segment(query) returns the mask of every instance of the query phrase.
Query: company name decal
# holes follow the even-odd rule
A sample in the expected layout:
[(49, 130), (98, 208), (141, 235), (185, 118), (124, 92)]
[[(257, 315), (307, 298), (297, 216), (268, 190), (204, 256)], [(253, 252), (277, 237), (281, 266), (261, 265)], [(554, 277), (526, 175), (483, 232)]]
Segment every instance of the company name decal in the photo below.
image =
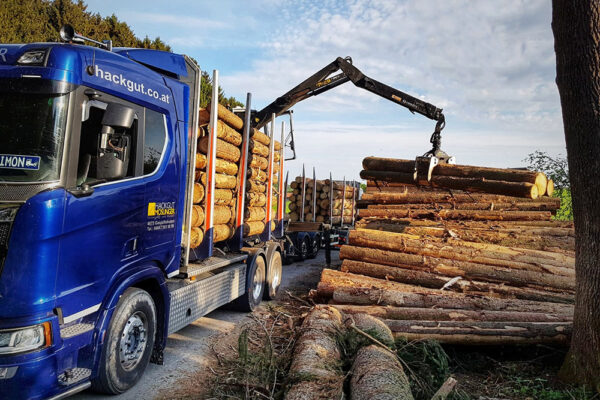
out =
[(147, 231), (159, 231), (169, 229), (174, 229), (175, 225), (175, 202), (148, 202), (148, 212)]
[(36, 156), (14, 155), (0, 154), (0, 168), (10, 169), (33, 170), (39, 170), (40, 166), (40, 157)]
[(135, 92), (147, 95), (147, 96), (168, 104), (170, 104), (170, 95), (166, 94), (162, 94), (158, 91), (152, 88), (147, 88), (144, 83), (139, 83), (127, 78), (121, 73), (111, 72), (105, 69), (103, 69), (95, 65), (95, 77), (121, 86), (125, 88), (130, 92)]

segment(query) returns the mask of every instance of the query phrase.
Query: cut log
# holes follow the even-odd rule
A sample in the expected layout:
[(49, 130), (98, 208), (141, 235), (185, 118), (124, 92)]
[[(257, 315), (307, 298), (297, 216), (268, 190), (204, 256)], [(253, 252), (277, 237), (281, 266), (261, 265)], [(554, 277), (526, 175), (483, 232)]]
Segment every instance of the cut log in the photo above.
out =
[(258, 235), (263, 233), (265, 228), (265, 223), (261, 221), (251, 221), (249, 222), (245, 222), (243, 228), (243, 235), (245, 236), (249, 236)]
[(203, 199), (205, 194), (204, 187), (202, 184), (198, 183), (194, 183), (193, 196), (193, 203), (196, 204), (200, 203)]
[(210, 121), (210, 113), (207, 109), (203, 108), (200, 108), (199, 111), (199, 122), (198, 126), (201, 127), (208, 125)]
[[(511, 202), (516, 200), (515, 197), (477, 193), (450, 193), (447, 191), (434, 191), (430, 192), (414, 192), (400, 193), (380, 192), (364, 193), (361, 200), (377, 203), (388, 204), (421, 203), (448, 203), (487, 202)], [(556, 198), (543, 196), (534, 200), (530, 200), (519, 198), (518, 201), (530, 201), (560, 203), (560, 199)]]
[(266, 171), (268, 167), (268, 160), (265, 158), (255, 154), (249, 154), (248, 157), (248, 165), (253, 168), (259, 168)]
[(247, 181), (246, 186), (247, 191), (250, 192), (265, 193), (266, 191), (266, 185), (258, 181)]
[(242, 142), (242, 135), (227, 124), (219, 119), (217, 126), (217, 137), (235, 146), (239, 146)]
[[(474, 247), (457, 240), (452, 240), (448, 243), (423, 239), (423, 238), (416, 239), (413, 235), (365, 229), (358, 229), (349, 232), (349, 244), (356, 246), (435, 257), (452, 259), (499, 266), (521, 270), (527, 270), (544, 273), (550, 273), (558, 275), (574, 277), (574, 263), (565, 265), (561, 262), (556, 262), (554, 258), (550, 257), (550, 263), (544, 263), (544, 258), (533, 257), (526, 252), (525, 254), (506, 248), (485, 244)], [(564, 257), (559, 258), (564, 261)]]
[[(225, 107), (224, 105), (218, 104), (218, 118), (222, 120), (228, 124), (232, 128), (237, 130), (241, 130), (243, 126), (243, 120)], [(211, 107), (210, 102), (207, 108), (208, 112), (211, 112)]]
[(215, 205), (231, 205), (232, 201), (234, 201), (233, 196), (233, 191), (228, 189), (215, 189), (214, 194), (214, 199)]
[(192, 213), (191, 226), (194, 227), (198, 227), (204, 224), (205, 218), (204, 208), (201, 206), (194, 205), (192, 208)]
[[(440, 176), (470, 178), (479, 178), (492, 181), (518, 182), (536, 184), (540, 196), (546, 194), (547, 179), (544, 173), (525, 170), (507, 169), (447, 164), (441, 163), (434, 167), (432, 173), (432, 178)], [(363, 160), (363, 166), (365, 170), (378, 171), (387, 171), (414, 174), (415, 162), (411, 160), (372, 157), (368, 157)]]
[(549, 179), (547, 183), (546, 192), (546, 196), (552, 197), (554, 192), (555, 186), (554, 188), (554, 183), (552, 179)]
[(197, 227), (193, 227), (191, 228), (190, 239), (190, 248), (197, 248), (202, 243), (204, 235), (202, 229)]
[(216, 225), (223, 224), (227, 224), (231, 222), (234, 215), (235, 215), (231, 207), (225, 206), (215, 206), (213, 212), (213, 224)]
[(340, 250), (340, 259), (349, 259), (391, 266), (401, 265), (406, 267), (444, 276), (454, 277), (458, 276), (470, 279), (491, 282), (505, 283), (515, 286), (525, 286), (536, 287), (545, 286), (551, 288), (567, 290), (574, 290), (575, 284), (575, 277), (562, 276), (546, 273), (535, 272), (530, 270), (519, 270), (478, 263), (432, 257), (375, 249), (344, 245)]
[(437, 210), (442, 209), (465, 210), (488, 210), (525, 211), (555, 211), (560, 208), (560, 204), (547, 202), (519, 202), (505, 203), (483, 202), (455, 203), (423, 204), (424, 203), (410, 204), (376, 204), (368, 205), (367, 209), (433, 209)]
[[(251, 192), (247, 192), (246, 195), (247, 206), (252, 207), (263, 207), (266, 203), (266, 195), (262, 193)], [(291, 208), (291, 203), (290, 205), (290, 210)]]
[(350, 400), (363, 400), (386, 399), (409, 400), (413, 399), (409, 382), (399, 361), (394, 353), (388, 350), (375, 345), (372, 345), (361, 348), (357, 353), (351, 370), (350, 391)]
[[(331, 223), (334, 224), (340, 224), (341, 221), (341, 217), (339, 216), (335, 216), (331, 219)], [(352, 223), (352, 217), (350, 216), (344, 216), (343, 219), (343, 223), (348, 224)]]
[(452, 292), (393, 282), (384, 281), (359, 275), (324, 269), (317, 290), (317, 296), (324, 298), (331, 298), (334, 303), (339, 304), (372, 305), (384, 305), (423, 308), (440, 308), (474, 310), (513, 311), (520, 311), (548, 313), (564, 313), (572, 312), (573, 306), (565, 304), (514, 299), (506, 299)]
[(463, 321), (467, 322), (480, 321), (487, 321), (508, 322), (512, 321), (531, 322), (569, 322), (573, 320), (573, 312), (564, 314), (555, 314), (512, 311), (485, 311), (461, 310), (430, 308), (421, 308), (378, 306), (346, 305), (331, 305), (344, 314), (368, 314), (382, 319), (393, 320), (414, 320), (437, 321)]
[[(572, 330), (572, 322), (493, 322), (433, 321), (415, 321), (385, 320), (396, 337), (406, 337), (412, 340), (417, 334), (422, 339), (432, 336), (442, 343), (473, 345), (478, 344), (490, 344), (485, 340), (481, 343), (476, 340), (472, 342), (472, 336), (493, 338), (490, 342), (494, 344), (515, 344), (510, 339), (505, 342), (504, 338), (516, 337), (522, 339), (519, 343), (544, 343), (567, 344)], [(409, 337), (404, 334), (411, 334)]]
[(269, 147), (266, 146), (258, 142), (251, 139), (249, 143), (249, 151), (254, 154), (256, 154), (263, 157), (268, 158), (270, 152), (269, 151)]
[(303, 322), (300, 336), (294, 345), (294, 353), (289, 372), (290, 376), (302, 377), (298, 383), (294, 384), (286, 395), (286, 399), (300, 400), (311, 399), (341, 399), (343, 395), (344, 374), (340, 367), (342, 358), (342, 353), (337, 340), (340, 333), (344, 331), (341, 314), (334, 307), (320, 306), (315, 306)]
[(538, 301), (549, 301), (570, 304), (574, 302), (574, 292), (569, 293), (562, 290), (554, 291), (525, 287), (510, 286), (502, 283), (495, 283), (475, 281), (448, 276), (444, 276), (432, 273), (399, 266), (390, 266), (345, 259), (342, 264), (341, 271), (382, 279), (436, 289), (442, 289), (469, 294), (487, 295)]
[[(235, 146), (220, 139), (217, 139), (217, 157), (229, 161), (234, 162), (238, 162), (240, 158), (240, 150)], [(198, 151), (205, 154), (208, 154), (208, 136), (204, 136), (198, 140)]]
[(254, 128), (252, 130), (251, 139), (252, 139), (264, 145), (265, 146), (269, 146), (270, 144), (270, 137), (264, 133)]
[(262, 207), (248, 207), (245, 211), (245, 221), (251, 222), (254, 221), (264, 221), (266, 217), (266, 212), (264, 208)]
[[(215, 174), (215, 188), (222, 189), (235, 189), (237, 185), (237, 180), (235, 176), (228, 175), (224, 174)], [(207, 183), (206, 179), (206, 175), (203, 171), (200, 175), (200, 182), (206, 187)]]
[(226, 224), (217, 224), (219, 225), (214, 225), (213, 230), (213, 235), (214, 233), (213, 240), (214, 242), (218, 242), (230, 239), (233, 235), (234, 232), (232, 227)]
[(196, 153), (195, 166), (196, 169), (198, 170), (202, 170), (206, 168), (206, 164), (207, 160), (205, 155), (201, 153)]
[(531, 345), (536, 344), (557, 345), (564, 346), (568, 345), (571, 335), (559, 334), (552, 336), (523, 337), (519, 336), (503, 336), (501, 332), (494, 336), (487, 336), (478, 334), (472, 330), (467, 334), (450, 334), (418, 333), (396, 332), (394, 334), (397, 338), (402, 338), (411, 342), (416, 341), (433, 340), (445, 344), (459, 345), (478, 346), (520, 345)]
[(443, 210), (395, 209), (363, 209), (359, 210), (359, 217), (405, 218), (422, 218), (438, 220), (441, 219), (465, 220), (486, 221), (498, 221), (509, 220), (516, 221), (549, 220), (552, 216), (551, 212), (543, 211), (501, 211), (479, 210)]
[(266, 182), (267, 178), (267, 176), (266, 172), (265, 172), (259, 168), (248, 168), (247, 178), (253, 180), (257, 180), (261, 182)]

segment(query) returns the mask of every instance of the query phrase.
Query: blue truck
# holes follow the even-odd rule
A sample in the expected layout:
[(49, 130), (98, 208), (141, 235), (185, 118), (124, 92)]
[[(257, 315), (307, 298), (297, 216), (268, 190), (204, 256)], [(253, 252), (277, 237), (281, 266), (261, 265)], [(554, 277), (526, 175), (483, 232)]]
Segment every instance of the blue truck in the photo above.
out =
[[(110, 41), (86, 46), (83, 38), (67, 26), (61, 32), (64, 43), (38, 43), (0, 46), (0, 399), (59, 399), (90, 387), (106, 393), (120, 394), (137, 383), (149, 362), (162, 364), (167, 336), (226, 303), (249, 312), (264, 298), (274, 298), (281, 281), (283, 222), (282, 198), (278, 200), (278, 211), (271, 215), (274, 148), (270, 146), (269, 183), (266, 231), (251, 237), (244, 234), (245, 167), (248, 154), (251, 94), (247, 97), (241, 156), (236, 209), (235, 231), (229, 241), (213, 242), (213, 222), (218, 73), (214, 72), (206, 172), (206, 218), (203, 244), (192, 249), (190, 239), (201, 72), (196, 62), (187, 56), (146, 49), (112, 48)], [(274, 118), (269, 135), (274, 143)], [(281, 145), (281, 177), (284, 156)], [(279, 178), (279, 193), (284, 192)]]

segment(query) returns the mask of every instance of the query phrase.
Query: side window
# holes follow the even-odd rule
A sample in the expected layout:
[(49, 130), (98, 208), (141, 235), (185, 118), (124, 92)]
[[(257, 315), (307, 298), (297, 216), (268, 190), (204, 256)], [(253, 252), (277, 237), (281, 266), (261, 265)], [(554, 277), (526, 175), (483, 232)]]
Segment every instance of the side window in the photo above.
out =
[(144, 150), (143, 155), (144, 159), (143, 166), (143, 174), (145, 175), (153, 173), (157, 168), (163, 151), (167, 133), (165, 117), (163, 114), (147, 109), (145, 114), (145, 131)]
[(136, 176), (136, 156), (138, 121), (136, 117), (130, 129), (112, 128), (102, 125), (104, 115), (107, 104), (95, 101), (87, 105), (86, 119), (82, 121), (80, 141), (79, 157), (77, 173), (77, 185), (79, 186), (85, 183), (91, 185), (128, 178)]

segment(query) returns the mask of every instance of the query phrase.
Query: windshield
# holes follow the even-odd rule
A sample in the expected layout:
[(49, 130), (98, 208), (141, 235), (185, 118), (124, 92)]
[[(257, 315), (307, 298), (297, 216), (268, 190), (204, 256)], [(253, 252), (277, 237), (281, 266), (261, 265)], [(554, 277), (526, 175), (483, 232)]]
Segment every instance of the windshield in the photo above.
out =
[(59, 179), (66, 121), (68, 94), (58, 95), (52, 94), (10, 93), (0, 93), (0, 182), (40, 182), (55, 181)]

